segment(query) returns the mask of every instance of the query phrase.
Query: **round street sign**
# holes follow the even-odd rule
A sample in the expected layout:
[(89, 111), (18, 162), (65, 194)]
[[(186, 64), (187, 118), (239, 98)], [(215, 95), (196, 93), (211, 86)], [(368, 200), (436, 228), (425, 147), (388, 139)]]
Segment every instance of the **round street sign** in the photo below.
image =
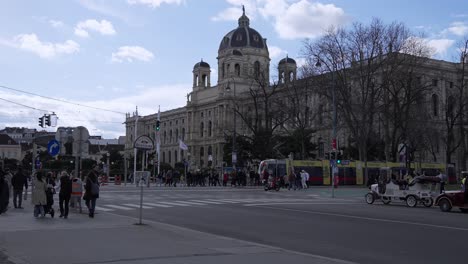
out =
[(59, 154), (60, 148), (60, 144), (57, 140), (53, 139), (48, 142), (47, 150), (48, 152), (51, 156), (55, 156)]
[(134, 145), (135, 148), (143, 150), (151, 150), (154, 148), (154, 144), (152, 139), (150, 137), (143, 135), (142, 135), (135, 140)]

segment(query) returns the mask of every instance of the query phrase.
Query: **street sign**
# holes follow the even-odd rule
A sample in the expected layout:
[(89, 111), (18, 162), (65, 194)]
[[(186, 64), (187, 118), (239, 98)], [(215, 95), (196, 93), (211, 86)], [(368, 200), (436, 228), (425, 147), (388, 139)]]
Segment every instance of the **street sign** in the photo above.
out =
[(57, 140), (53, 139), (48, 142), (47, 150), (49, 154), (49, 155), (54, 156), (58, 155), (60, 151), (60, 144)]
[(154, 148), (154, 144), (153, 140), (149, 137), (144, 135), (142, 135), (135, 140), (134, 145), (135, 148), (143, 150), (151, 150)]
[(41, 169), (41, 164), (42, 166), (40, 159), (37, 159), (35, 163), (36, 170), (37, 169)]

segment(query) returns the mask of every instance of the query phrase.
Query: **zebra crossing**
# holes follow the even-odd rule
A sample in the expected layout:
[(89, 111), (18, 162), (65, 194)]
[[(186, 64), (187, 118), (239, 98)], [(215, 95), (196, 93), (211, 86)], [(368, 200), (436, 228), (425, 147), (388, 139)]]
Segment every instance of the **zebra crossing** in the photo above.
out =
[[(151, 202), (143, 202), (142, 209), (163, 209), (178, 207), (196, 207), (217, 206), (228, 205), (226, 204), (235, 205), (243, 205), (263, 203), (271, 203), (280, 202), (284, 203), (291, 202), (310, 202), (310, 199), (286, 198), (266, 198), (260, 199), (238, 198), (232, 198), (228, 199), (225, 198), (221, 199), (201, 199), (179, 200), (175, 200)], [(96, 210), (105, 212), (109, 212), (118, 210), (122, 210), (127, 211), (134, 210), (140, 208), (139, 202), (135, 201), (135, 203), (127, 203), (111, 204), (104, 202), (96, 206)]]

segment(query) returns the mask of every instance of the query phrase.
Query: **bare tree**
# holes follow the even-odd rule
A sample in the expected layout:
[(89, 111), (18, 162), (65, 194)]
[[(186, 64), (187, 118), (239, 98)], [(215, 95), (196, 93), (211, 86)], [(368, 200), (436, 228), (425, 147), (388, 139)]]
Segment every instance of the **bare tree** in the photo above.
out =
[(348, 132), (356, 143), (359, 154), (359, 159), (365, 162), (367, 167), (369, 139), (373, 133), (375, 121), (377, 118), (377, 114), (384, 104), (385, 88), (390, 84), (383, 74), (388, 69), (388, 64), (396, 63), (395, 56), (404, 48), (410, 32), (401, 24), (395, 23), (386, 26), (378, 19), (374, 19), (368, 26), (357, 22), (349, 29), (331, 29), (318, 41), (309, 41), (305, 43), (304, 53), (310, 60), (320, 60), (322, 67), (323, 93), (329, 97), (333, 88), (336, 92), (336, 100), (340, 121), (344, 123)]

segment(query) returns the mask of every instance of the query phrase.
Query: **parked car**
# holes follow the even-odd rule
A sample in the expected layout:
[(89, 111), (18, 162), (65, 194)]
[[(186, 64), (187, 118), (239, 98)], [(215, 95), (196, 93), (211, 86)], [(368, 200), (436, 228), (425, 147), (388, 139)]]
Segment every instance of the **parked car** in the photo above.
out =
[(446, 191), (446, 192), (439, 195), (436, 199), (435, 205), (439, 206), (439, 207), (441, 211), (445, 212), (449, 212), (454, 207), (458, 207), (462, 212), (467, 213), (468, 213), (468, 203), (464, 203), (464, 191)]

